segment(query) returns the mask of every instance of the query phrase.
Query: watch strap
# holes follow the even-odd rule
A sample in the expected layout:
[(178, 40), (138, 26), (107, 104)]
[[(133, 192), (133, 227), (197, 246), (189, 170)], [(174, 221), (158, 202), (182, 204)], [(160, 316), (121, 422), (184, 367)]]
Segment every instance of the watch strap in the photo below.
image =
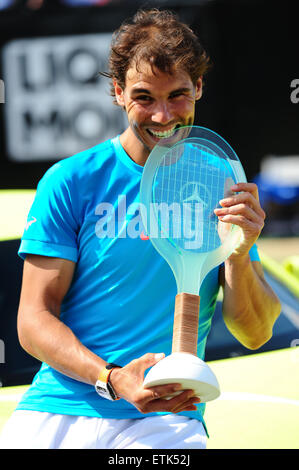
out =
[(118, 400), (119, 398), (115, 392), (110, 382), (109, 383), (109, 378), (111, 373), (114, 368), (120, 368), (122, 367), (118, 365), (113, 363), (107, 363), (105, 367), (102, 368), (98, 378), (97, 385), (99, 381), (100, 382), (106, 384), (107, 390), (110, 396), (109, 398), (113, 400)]
[(107, 368), (107, 364), (106, 366), (102, 368), (100, 373), (98, 379), (99, 380), (106, 383), (108, 382), (110, 374), (111, 374), (113, 367), (111, 367)]

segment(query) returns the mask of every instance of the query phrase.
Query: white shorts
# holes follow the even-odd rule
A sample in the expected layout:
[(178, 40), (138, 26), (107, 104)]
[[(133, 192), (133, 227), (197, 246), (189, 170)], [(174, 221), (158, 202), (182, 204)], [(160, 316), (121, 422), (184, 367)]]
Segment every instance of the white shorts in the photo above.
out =
[(37, 411), (17, 410), (12, 415), (4, 427), (0, 439), (0, 448), (5, 449), (205, 449), (207, 437), (203, 424), (197, 420), (174, 414), (136, 419), (106, 419), (94, 417), (63, 415)]

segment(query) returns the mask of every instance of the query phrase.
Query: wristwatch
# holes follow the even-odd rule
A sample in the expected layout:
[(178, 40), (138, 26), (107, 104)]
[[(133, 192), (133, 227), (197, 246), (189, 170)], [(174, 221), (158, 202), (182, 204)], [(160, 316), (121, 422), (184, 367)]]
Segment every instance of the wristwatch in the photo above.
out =
[(122, 367), (113, 363), (108, 363), (101, 371), (98, 379), (95, 385), (95, 388), (97, 392), (101, 397), (114, 401), (114, 400), (118, 400), (119, 398), (115, 392), (110, 382), (109, 381), (109, 377), (111, 373), (113, 368), (120, 368)]

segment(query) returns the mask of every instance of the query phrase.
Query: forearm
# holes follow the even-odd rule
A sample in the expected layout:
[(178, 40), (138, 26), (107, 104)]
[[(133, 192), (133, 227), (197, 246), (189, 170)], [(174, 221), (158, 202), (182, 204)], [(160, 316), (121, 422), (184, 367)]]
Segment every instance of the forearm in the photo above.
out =
[(69, 328), (55, 316), (47, 310), (37, 312), (19, 311), (18, 318), (18, 331), (20, 344), (29, 354), (46, 363), (63, 374), (76, 380), (94, 385), (99, 375), (101, 368), (105, 366), (106, 362), (83, 345)]
[(263, 276), (262, 271), (258, 269), (260, 263), (254, 263), (258, 266), (255, 268), (248, 255), (246, 256), (226, 260), (225, 265), (225, 274), (223, 304), (223, 314), (224, 320), (228, 328), (231, 332), (242, 344), (251, 349), (256, 349), (264, 344), (271, 338), (273, 326), (280, 312), (280, 303), (277, 297), (265, 280)]
[[(100, 369), (105, 366), (106, 362), (86, 348), (76, 337), (70, 329), (48, 310), (35, 312), (34, 319), (27, 313), (24, 320), (23, 311), (19, 312), (18, 319), (18, 328), (20, 343), (27, 352), (40, 360), (45, 362), (58, 371), (72, 378), (89, 384), (94, 385), (99, 376)], [(194, 411), (199, 400), (190, 389), (183, 391), (168, 401), (164, 397), (182, 388), (176, 384), (168, 384), (144, 390), (143, 383), (145, 370), (152, 366), (161, 359), (161, 355), (147, 354), (120, 369), (113, 369), (111, 376), (113, 380), (112, 384), (118, 396), (130, 402), (142, 413), (159, 412), (168, 412), (177, 413), (181, 411)]]

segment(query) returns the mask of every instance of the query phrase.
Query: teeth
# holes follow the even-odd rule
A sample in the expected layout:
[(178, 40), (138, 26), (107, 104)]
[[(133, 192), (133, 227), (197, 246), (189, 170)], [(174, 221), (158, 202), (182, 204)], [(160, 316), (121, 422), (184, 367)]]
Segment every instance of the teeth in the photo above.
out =
[(166, 137), (170, 137), (174, 134), (175, 128), (174, 126), (173, 128), (167, 131), (161, 132), (163, 131), (155, 131), (151, 129), (150, 131), (154, 136), (162, 138)]

